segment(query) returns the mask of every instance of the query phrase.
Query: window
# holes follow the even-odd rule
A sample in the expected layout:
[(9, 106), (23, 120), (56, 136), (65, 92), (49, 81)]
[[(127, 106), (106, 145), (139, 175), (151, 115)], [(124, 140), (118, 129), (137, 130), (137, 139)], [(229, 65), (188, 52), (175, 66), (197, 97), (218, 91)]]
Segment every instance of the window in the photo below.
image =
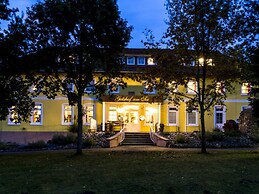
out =
[(116, 107), (110, 107), (109, 110), (108, 120), (111, 121), (117, 121), (117, 112)]
[(178, 92), (178, 88), (176, 82), (174, 81), (170, 82), (172, 83), (168, 83), (168, 89), (169, 89), (171, 94), (174, 93)]
[(148, 85), (145, 85), (144, 88), (144, 92), (143, 90), (144, 94), (155, 94), (156, 92), (154, 85), (153, 87)]
[(153, 58), (149, 57), (147, 60), (147, 64), (150, 65), (155, 65)]
[(108, 88), (108, 93), (113, 94), (119, 94), (120, 93), (120, 89), (119, 85), (113, 84), (111, 85), (109, 85)]
[(72, 125), (74, 121), (74, 114), (73, 107), (68, 104), (63, 104), (62, 107), (62, 125)]
[(145, 110), (145, 124), (153, 124), (154, 123), (155, 113), (155, 109), (151, 107), (146, 107)]
[(42, 121), (43, 111), (42, 104), (40, 103), (35, 103), (35, 104), (31, 117), (31, 125), (42, 125)]
[(131, 56), (129, 57), (127, 57), (127, 64), (130, 65), (135, 65), (135, 57)]
[(67, 91), (69, 92), (73, 92), (74, 90), (74, 84), (70, 83), (68, 83), (67, 86)]
[(145, 57), (137, 57), (137, 64), (140, 65), (145, 65)]
[(187, 93), (190, 94), (195, 94), (197, 91), (197, 82), (193, 81), (189, 81), (187, 85)]
[(216, 85), (216, 93), (220, 94), (224, 94), (225, 92), (225, 87), (223, 82), (217, 82)]
[(169, 106), (168, 109), (168, 125), (171, 126), (176, 126), (178, 123), (178, 109), (175, 107)]
[(91, 82), (87, 84), (87, 86), (84, 91), (84, 92), (89, 94), (94, 92), (95, 84), (95, 80), (92, 80)]
[(226, 114), (225, 107), (223, 106), (217, 105), (219, 106), (215, 106), (214, 111), (214, 116), (215, 128), (222, 129), (224, 125), (224, 124), (226, 121)]
[(242, 106), (241, 109), (241, 111), (252, 109), (252, 107), (250, 106)]
[(15, 106), (13, 106), (13, 107), (9, 109), (8, 121), (8, 125), (18, 125), (20, 124), (19, 120), (19, 116), (15, 109)]
[(187, 125), (192, 126), (197, 126), (198, 124), (198, 111), (196, 110), (192, 110), (192, 112), (187, 112)]
[(248, 95), (249, 94), (251, 90), (251, 86), (250, 83), (243, 83), (241, 87), (241, 95)]
[(84, 105), (84, 111), (83, 124), (86, 125), (90, 125), (90, 122), (91, 118), (95, 117), (94, 116), (94, 106), (92, 105), (86, 105), (88, 104)]

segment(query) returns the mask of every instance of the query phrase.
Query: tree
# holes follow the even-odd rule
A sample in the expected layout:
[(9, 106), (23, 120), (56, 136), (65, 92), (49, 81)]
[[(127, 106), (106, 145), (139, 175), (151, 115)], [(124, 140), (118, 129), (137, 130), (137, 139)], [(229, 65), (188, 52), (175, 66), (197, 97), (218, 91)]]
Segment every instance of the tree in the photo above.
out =
[[(226, 91), (230, 93), (233, 88), (233, 84), (240, 76), (240, 70), (241, 64), (247, 60), (247, 54), (253, 42), (258, 41), (256, 35), (258, 28), (258, 14), (256, 14), (255, 9), (258, 5), (258, 1), (232, 0), (214, 0), (210, 1), (200, 0), (191, 0), (187, 1), (181, 0), (166, 0), (166, 6), (169, 18), (167, 22), (168, 28), (164, 35), (163, 40), (157, 43), (151, 33), (147, 32), (147, 40), (145, 43), (146, 47), (154, 49), (153, 55), (158, 65), (148, 70), (143, 79), (150, 80), (151, 85), (155, 86), (158, 91), (158, 95), (163, 99), (167, 98), (176, 103), (183, 101), (187, 102), (188, 111), (197, 108), (200, 114), (200, 119), (202, 139), (202, 153), (206, 153), (205, 128), (205, 113), (209, 111), (214, 105), (223, 105), (226, 97)], [(185, 87), (193, 90), (194, 95), (189, 95), (184, 92), (175, 90), (178, 85), (184, 85)], [(197, 83), (197, 89), (190, 88), (188, 84), (191, 80)]]
[(10, 112), (13, 117), (11, 118), (12, 122), (18, 123), (22, 121), (28, 121), (31, 111), (34, 106), (29, 88), (30, 88), (30, 84), (26, 77), (22, 76), (25, 72), (22, 63), (22, 56), (24, 55), (26, 48), (25, 36), (24, 34), (25, 30), (22, 18), (18, 17), (16, 14), (17, 9), (10, 9), (8, 0), (0, 0), (0, 20), (12, 20), (9, 24), (7, 29), (4, 30), (0, 29), (0, 84), (0, 104), (1, 102), (0, 111), (0, 120), (5, 120)]
[[(28, 17), (26, 20), (28, 39), (30, 43), (31, 57), (28, 58), (31, 70), (44, 70), (42, 74), (34, 82), (38, 92), (41, 92), (51, 98), (55, 98), (58, 93), (62, 93), (67, 95), (70, 105), (77, 105), (78, 109), (77, 120), (78, 125), (77, 136), (77, 154), (82, 154), (82, 118), (83, 114), (82, 99), (85, 89), (91, 85), (96, 95), (102, 95), (106, 90), (107, 84), (111, 83), (111, 80), (116, 77), (120, 77), (119, 72), (121, 61), (121, 55), (130, 38), (131, 27), (128, 27), (126, 21), (120, 18), (120, 14), (115, 0), (46, 0), (43, 2), (38, 2), (27, 11)], [(101, 72), (98, 79), (93, 86), (94, 75), (97, 71)], [(70, 84), (74, 84), (75, 88), (72, 92), (68, 86)]]

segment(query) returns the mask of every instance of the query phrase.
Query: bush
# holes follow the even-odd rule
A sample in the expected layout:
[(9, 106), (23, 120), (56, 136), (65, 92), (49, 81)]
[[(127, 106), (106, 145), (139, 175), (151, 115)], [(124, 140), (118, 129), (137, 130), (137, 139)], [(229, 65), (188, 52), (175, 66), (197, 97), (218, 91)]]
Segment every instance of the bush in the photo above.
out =
[(178, 143), (186, 143), (186, 139), (185, 135), (181, 134), (177, 134), (175, 138), (175, 142)]
[(212, 132), (206, 132), (205, 137), (207, 142), (222, 141), (224, 138), (224, 134), (222, 132), (218, 131), (214, 131)]
[(225, 132), (225, 136), (230, 137), (239, 137), (243, 134), (241, 132), (237, 130), (236, 131), (234, 130), (230, 130), (232, 131), (227, 131)]
[(69, 126), (68, 129), (69, 132), (72, 133), (77, 133), (77, 131), (78, 125), (74, 123), (74, 124)]
[(33, 149), (37, 149), (46, 148), (47, 146), (48, 145), (44, 142), (46, 141), (40, 140), (36, 142), (34, 142), (28, 143), (27, 149), (28, 148)]
[(234, 131), (238, 131), (238, 124), (233, 120), (227, 120), (223, 127), (223, 128), (225, 132)]
[(65, 137), (65, 135), (57, 134), (54, 135), (51, 141), (52, 144), (59, 145), (65, 145), (72, 144), (76, 143), (76, 135), (75, 135), (71, 133), (67, 134)]
[(96, 145), (96, 143), (93, 138), (88, 138), (83, 140), (83, 145), (81, 145), (85, 148), (91, 147)]

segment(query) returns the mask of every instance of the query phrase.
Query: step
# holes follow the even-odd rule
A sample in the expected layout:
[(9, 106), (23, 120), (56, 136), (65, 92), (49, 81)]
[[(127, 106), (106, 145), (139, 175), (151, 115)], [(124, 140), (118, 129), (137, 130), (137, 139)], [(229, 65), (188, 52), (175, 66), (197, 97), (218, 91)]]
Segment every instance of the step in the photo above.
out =
[(141, 145), (139, 146), (148, 145), (153, 145), (153, 142), (151, 141), (149, 133), (137, 133), (133, 132), (135, 133), (125, 133), (125, 138), (123, 142), (122, 141), (122, 145)]

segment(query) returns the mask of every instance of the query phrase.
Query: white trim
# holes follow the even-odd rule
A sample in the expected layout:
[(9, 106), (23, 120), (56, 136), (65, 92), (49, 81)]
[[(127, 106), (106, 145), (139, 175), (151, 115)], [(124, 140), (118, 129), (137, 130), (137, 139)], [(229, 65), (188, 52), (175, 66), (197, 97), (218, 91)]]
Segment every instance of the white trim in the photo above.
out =
[(41, 111), (40, 122), (33, 122), (33, 110), (32, 112), (32, 116), (31, 114), (30, 120), (30, 122), (31, 120), (30, 125), (37, 125), (35, 126), (43, 125), (43, 103), (35, 102), (35, 106), (41, 106)]
[[(68, 100), (68, 98), (66, 97), (57, 97), (54, 99), (50, 99), (45, 96), (41, 96), (33, 98), (33, 100)], [(89, 97), (83, 97), (82, 100), (87, 100), (92, 101), (90, 100), (95, 101), (98, 99)]]
[(249, 105), (242, 105), (241, 107), (241, 111), (248, 110), (246, 109), (250, 109), (253, 108)]
[(230, 99), (228, 100), (224, 100), (224, 102), (238, 103), (249, 103), (249, 100), (235, 99)]

